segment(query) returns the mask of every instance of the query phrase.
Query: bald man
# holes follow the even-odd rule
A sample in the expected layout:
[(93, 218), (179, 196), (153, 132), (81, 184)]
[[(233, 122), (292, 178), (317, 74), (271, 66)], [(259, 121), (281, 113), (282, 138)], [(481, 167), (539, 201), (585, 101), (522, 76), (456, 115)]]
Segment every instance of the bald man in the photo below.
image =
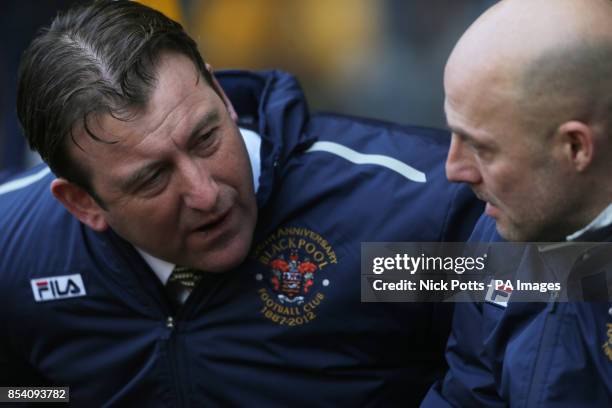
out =
[[(446, 165), (447, 176), (451, 181), (469, 183), (478, 196), (486, 202), (486, 209), (472, 236), (473, 241), (612, 241), (612, 0), (503, 0), (483, 14), (462, 37), (451, 54), (445, 70), (445, 109), (449, 126), (453, 133)], [(446, 355), (450, 368), (444, 380), (433, 387), (422, 404), (427, 407), (454, 406), (476, 407), (515, 406), (612, 406), (612, 305), (608, 297), (599, 303), (508, 303), (504, 305), (489, 303), (466, 303), (457, 305)], [(604, 289), (611, 284), (604, 280), (602, 284)]]

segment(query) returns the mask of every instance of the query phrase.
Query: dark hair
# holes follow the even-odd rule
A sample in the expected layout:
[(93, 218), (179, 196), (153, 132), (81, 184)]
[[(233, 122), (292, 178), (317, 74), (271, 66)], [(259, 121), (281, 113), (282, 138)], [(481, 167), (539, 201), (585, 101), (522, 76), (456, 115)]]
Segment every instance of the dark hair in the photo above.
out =
[(186, 34), (181, 25), (155, 10), (132, 1), (96, 1), (86, 6), (80, 6), (56, 17), (49, 28), (43, 29), (23, 54), (18, 72), (17, 111), (20, 122), (31, 149), (36, 150), (57, 176), (62, 177), (85, 189), (102, 205), (102, 201), (94, 192), (86, 169), (71, 159), (68, 150), (68, 139), (80, 148), (73, 135), (74, 130), (84, 130), (91, 138), (104, 143), (115, 143), (97, 137), (88, 126), (89, 115), (106, 114), (128, 121), (127, 110), (145, 106), (156, 80), (154, 69), (158, 58), (163, 51), (176, 51), (190, 58), (208, 83), (213, 82), (194, 41)]

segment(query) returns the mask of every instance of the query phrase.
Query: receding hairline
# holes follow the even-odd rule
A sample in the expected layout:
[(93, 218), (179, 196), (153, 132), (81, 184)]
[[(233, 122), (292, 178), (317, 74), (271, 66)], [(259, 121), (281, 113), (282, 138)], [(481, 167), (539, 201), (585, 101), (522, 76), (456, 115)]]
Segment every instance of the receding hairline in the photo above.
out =
[[(125, 123), (138, 119), (141, 115), (145, 115), (152, 102), (154, 92), (160, 85), (159, 71), (162, 64), (169, 58), (185, 57), (194, 70), (194, 86), (198, 86), (201, 81), (218, 95), (218, 92), (211, 80), (202, 73), (195, 62), (182, 52), (171, 49), (161, 49), (155, 56), (151, 71), (151, 82), (147, 88), (142, 102), (129, 105), (120, 105), (116, 109), (88, 112), (86, 116), (74, 122), (68, 137), (64, 138), (66, 152), (73, 160), (78, 161), (74, 156), (79, 150), (83, 153), (87, 153), (87, 149), (79, 144), (78, 139), (87, 138), (95, 142), (109, 145), (120, 144), (125, 135), (115, 135), (108, 132), (102, 122), (106, 116)], [(80, 161), (81, 169), (87, 171), (86, 164)], [(207, 115), (208, 121), (211, 115)]]

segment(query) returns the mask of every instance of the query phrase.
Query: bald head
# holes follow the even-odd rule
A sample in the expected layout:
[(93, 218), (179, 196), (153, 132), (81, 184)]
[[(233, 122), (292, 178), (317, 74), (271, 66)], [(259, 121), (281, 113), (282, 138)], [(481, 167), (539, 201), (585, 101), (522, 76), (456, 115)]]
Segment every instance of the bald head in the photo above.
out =
[(480, 198), (487, 201), (486, 213), (495, 219), (498, 232), (507, 240), (559, 240), (585, 226), (612, 202), (612, 182), (609, 175), (612, 170), (612, 141), (610, 124), (612, 116), (612, 32), (612, 0), (502, 0), (479, 18), (460, 39), (447, 63), (444, 80), (446, 117), (453, 134), (446, 164), (447, 177), (452, 181), (469, 183)]
[[(612, 29), (612, 0), (502, 0), (479, 18), (462, 37), (451, 54), (445, 71), (445, 85), (448, 95), (466, 89), (486, 89), (501, 93), (516, 109), (521, 111), (521, 116), (532, 126), (537, 122), (543, 126), (555, 126), (567, 120), (597, 121), (609, 118), (612, 107), (612, 74)], [(480, 99), (476, 92), (472, 92), (474, 99)]]

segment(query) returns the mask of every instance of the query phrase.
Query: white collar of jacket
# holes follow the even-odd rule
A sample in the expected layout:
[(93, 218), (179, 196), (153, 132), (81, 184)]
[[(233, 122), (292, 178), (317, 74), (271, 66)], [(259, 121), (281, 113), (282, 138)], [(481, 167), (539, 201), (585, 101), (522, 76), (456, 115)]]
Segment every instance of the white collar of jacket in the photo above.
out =
[[(240, 131), (246, 146), (252, 169), (253, 177), (254, 190), (256, 194), (259, 187), (259, 180), (261, 172), (261, 159), (260, 155), (261, 137), (255, 132), (247, 129), (239, 128)], [(157, 258), (137, 247), (135, 247), (138, 252), (160, 280), (164, 286), (165, 285), (176, 265)]]

